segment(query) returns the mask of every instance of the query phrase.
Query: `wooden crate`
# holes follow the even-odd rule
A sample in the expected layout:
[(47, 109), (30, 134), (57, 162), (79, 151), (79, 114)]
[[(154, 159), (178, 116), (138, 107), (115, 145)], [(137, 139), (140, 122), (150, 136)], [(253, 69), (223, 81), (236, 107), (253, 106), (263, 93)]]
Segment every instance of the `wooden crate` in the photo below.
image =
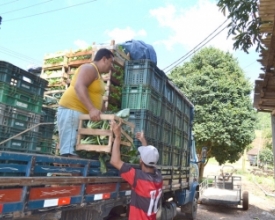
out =
[[(85, 114), (80, 116), (79, 126), (77, 138), (76, 150), (94, 151), (99, 152), (111, 153), (112, 145), (114, 140), (113, 133), (112, 129), (108, 130), (96, 129), (83, 128), (83, 121), (87, 121), (91, 119), (90, 118), (88, 114)], [(107, 145), (101, 145), (85, 144), (81, 144), (81, 139), (85, 136), (90, 136), (88, 135), (93, 136), (102, 135), (107, 136), (109, 137)], [(131, 130), (132, 134), (134, 131), (134, 124), (133, 124), (122, 119), (113, 114), (101, 114), (101, 120), (107, 120), (109, 121), (114, 120), (117, 122), (121, 121), (122, 125), (122, 129), (124, 127)], [(126, 137), (128, 141), (123, 141), (122, 140), (121, 145), (131, 147), (133, 142), (133, 138), (128, 135), (125, 131), (125, 128), (121, 131), (122, 136)]]

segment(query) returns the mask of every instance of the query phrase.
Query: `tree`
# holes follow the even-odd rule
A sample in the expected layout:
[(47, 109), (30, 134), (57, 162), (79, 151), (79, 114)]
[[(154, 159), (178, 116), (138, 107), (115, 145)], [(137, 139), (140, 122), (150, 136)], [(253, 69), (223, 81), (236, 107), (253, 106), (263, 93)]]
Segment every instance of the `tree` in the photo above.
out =
[(266, 163), (272, 165), (273, 165), (274, 161), (273, 160), (273, 153), (271, 149), (265, 148), (261, 150), (260, 153), (259, 158), (260, 156), (260, 161), (264, 163), (264, 164)]
[[(208, 147), (208, 158), (215, 157), (219, 164), (223, 164), (227, 161), (234, 162), (238, 160), (246, 147), (251, 143), (254, 138), (254, 128), (256, 120), (256, 112), (254, 111), (250, 97), (252, 86), (245, 77), (236, 60), (233, 56), (218, 49), (212, 48), (205, 48), (193, 56), (190, 61), (172, 71), (169, 77), (174, 83), (189, 99), (194, 105), (195, 109), (195, 113), (193, 129), (197, 148), (199, 153), (203, 146)], [(202, 175), (204, 166), (201, 166), (201, 170), (200, 175)]]
[(229, 0), (219, 0), (217, 4), (220, 9), (224, 15), (228, 13), (227, 18), (231, 21), (228, 26), (229, 30), (228, 32), (228, 36), (234, 35), (234, 40), (233, 49), (241, 49), (247, 53), (248, 53), (248, 49), (255, 45), (256, 45), (256, 49), (257, 53), (260, 49), (263, 49), (263, 46), (261, 42), (262, 33), (260, 33), (259, 28), (261, 24), (263, 24), (258, 14), (258, 0), (233, 0), (235, 1)]

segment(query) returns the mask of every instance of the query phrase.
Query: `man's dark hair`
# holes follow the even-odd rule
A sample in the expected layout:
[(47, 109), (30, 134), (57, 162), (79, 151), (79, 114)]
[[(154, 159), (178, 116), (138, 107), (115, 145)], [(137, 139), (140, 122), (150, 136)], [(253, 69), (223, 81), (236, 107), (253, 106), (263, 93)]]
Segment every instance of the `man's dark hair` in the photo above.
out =
[(103, 48), (103, 49), (99, 49), (96, 54), (94, 60), (94, 61), (98, 61), (100, 60), (104, 57), (106, 57), (108, 59), (115, 56), (113, 54), (110, 50)]

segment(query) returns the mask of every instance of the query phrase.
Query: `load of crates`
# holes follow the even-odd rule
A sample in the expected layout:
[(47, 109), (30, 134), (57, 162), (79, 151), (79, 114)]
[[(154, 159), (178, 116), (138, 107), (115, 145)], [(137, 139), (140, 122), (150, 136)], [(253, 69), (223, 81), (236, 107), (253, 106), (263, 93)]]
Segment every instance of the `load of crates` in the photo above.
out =
[(33, 153), (51, 154), (54, 148), (51, 139), (53, 129), (47, 125), (37, 126), (43, 122), (54, 122), (54, 117), (50, 117), (56, 114), (51, 110), (42, 107), (43, 97), (46, 86), (47, 88), (48, 81), (22, 69), (10, 63), (4, 61), (0, 61), (0, 131), (0, 151), (13, 151)]
[[(148, 60), (135, 60), (125, 62), (124, 83), (122, 95), (122, 109), (127, 108), (131, 109), (129, 121), (135, 124), (135, 132), (143, 130), (148, 143), (152, 145), (157, 146), (160, 153), (160, 164), (174, 166), (185, 166), (187, 156), (189, 153), (188, 145), (191, 138), (191, 127), (190, 123), (193, 112), (193, 106), (177, 87), (171, 83), (165, 73), (158, 68), (152, 61)], [(134, 141), (136, 147), (139, 147), (141, 144), (136, 138)]]

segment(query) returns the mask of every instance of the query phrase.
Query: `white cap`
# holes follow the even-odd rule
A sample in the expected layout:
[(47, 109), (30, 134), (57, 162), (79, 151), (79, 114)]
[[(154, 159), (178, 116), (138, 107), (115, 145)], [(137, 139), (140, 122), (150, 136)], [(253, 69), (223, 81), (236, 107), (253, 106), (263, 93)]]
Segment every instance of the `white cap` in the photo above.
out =
[(140, 154), (141, 160), (142, 160), (144, 164), (155, 167), (159, 159), (159, 154), (158, 149), (151, 145), (147, 146), (140, 146), (138, 149), (138, 150)]

